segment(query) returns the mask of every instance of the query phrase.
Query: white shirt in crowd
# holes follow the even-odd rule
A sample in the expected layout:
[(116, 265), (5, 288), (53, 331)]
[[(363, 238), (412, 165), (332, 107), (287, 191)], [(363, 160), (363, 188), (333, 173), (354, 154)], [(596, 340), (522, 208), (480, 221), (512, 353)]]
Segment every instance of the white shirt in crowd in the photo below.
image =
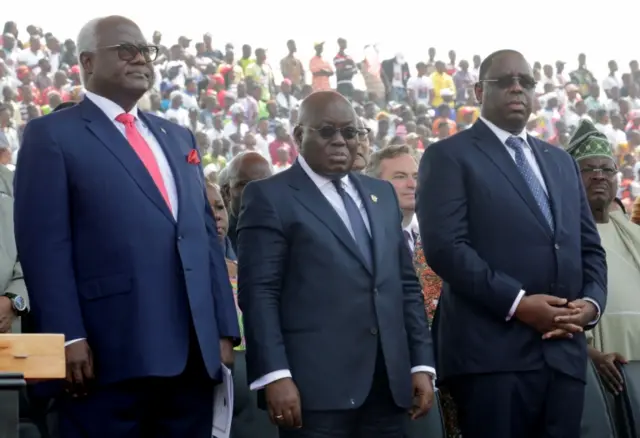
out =
[(407, 83), (407, 89), (411, 91), (419, 104), (429, 105), (429, 100), (430, 90), (434, 88), (431, 80), (428, 76), (424, 76), (420, 77), (415, 76), (410, 78)]
[(256, 152), (257, 151), (269, 161), (267, 162), (271, 162), (270, 152), (269, 151), (269, 144), (275, 140), (275, 136), (268, 134), (264, 138), (259, 132), (255, 136), (256, 143), (255, 148)]
[(249, 126), (245, 123), (241, 123), (239, 127), (235, 122), (231, 121), (224, 126), (223, 133), (223, 137), (230, 138), (233, 134), (237, 134), (238, 130), (242, 139), (249, 130)]
[(174, 118), (176, 123), (182, 126), (188, 126), (189, 122), (188, 111), (184, 108), (181, 107), (176, 109), (172, 108), (167, 109), (165, 113), (165, 118), (170, 121)]
[(622, 87), (622, 83), (620, 79), (616, 76), (608, 75), (602, 82), (602, 89), (608, 91), (615, 87), (620, 88)]
[[(346, 209), (342, 200), (331, 180), (314, 172), (309, 166), (300, 154), (297, 159), (301, 167), (331, 205), (344, 223), (354, 239), (355, 237)], [(347, 176), (342, 177), (341, 181), (345, 191), (354, 201), (364, 221), (367, 230), (371, 233), (371, 228), (368, 216), (362, 200), (358, 191)], [(250, 390), (258, 390), (275, 381), (292, 376), (290, 370), (277, 370), (263, 376), (250, 384)], [(423, 365), (419, 365), (411, 368), (411, 373), (421, 372), (425, 372), (435, 376), (435, 368)]]

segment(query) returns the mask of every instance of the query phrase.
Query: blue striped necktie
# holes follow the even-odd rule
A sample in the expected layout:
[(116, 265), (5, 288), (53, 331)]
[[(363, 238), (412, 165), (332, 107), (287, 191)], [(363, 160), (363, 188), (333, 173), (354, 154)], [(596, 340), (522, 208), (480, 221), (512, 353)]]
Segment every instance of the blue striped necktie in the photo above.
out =
[(548, 197), (540, 181), (534, 172), (524, 154), (523, 148), (526, 145), (525, 140), (517, 136), (510, 136), (505, 144), (515, 152), (515, 161), (518, 168), (527, 183), (536, 202), (552, 231), (554, 231), (553, 215), (552, 214)]

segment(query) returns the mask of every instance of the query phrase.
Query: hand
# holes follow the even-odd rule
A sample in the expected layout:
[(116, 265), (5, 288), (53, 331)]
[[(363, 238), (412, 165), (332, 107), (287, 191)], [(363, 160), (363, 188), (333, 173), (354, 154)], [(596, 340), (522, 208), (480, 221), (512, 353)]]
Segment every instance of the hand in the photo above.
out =
[(621, 385), (625, 383), (615, 362), (624, 364), (628, 362), (620, 353), (611, 353), (607, 354), (599, 352), (598, 350), (592, 349), (590, 352), (591, 359), (596, 367), (604, 385), (613, 394), (617, 395), (625, 388)]
[(621, 374), (616, 365), (616, 362), (624, 364), (628, 362), (623, 356), (618, 353), (612, 353), (606, 354), (593, 349), (592, 348), (590, 355), (605, 387), (614, 395), (618, 395), (623, 389), (623, 379)]
[[(565, 307), (561, 307), (567, 305), (567, 300), (554, 296), (542, 294), (524, 296), (515, 311), (515, 317), (519, 320), (544, 334), (543, 339), (549, 339), (551, 332), (556, 337), (571, 337), (573, 333), (582, 332), (584, 327), (571, 322), (559, 321), (555, 321), (558, 316), (570, 316), (578, 314), (579, 310), (575, 308)], [(558, 328), (562, 331), (555, 332)]]
[(88, 384), (94, 379), (93, 359), (91, 350), (86, 340), (79, 340), (65, 347), (66, 367), (66, 379), (68, 383), (68, 387), (67, 391), (75, 397), (87, 395)]
[(409, 412), (412, 420), (415, 420), (426, 415), (432, 407), (434, 399), (434, 390), (431, 376), (427, 373), (423, 372), (412, 373), (413, 403), (413, 405)]
[(559, 315), (554, 318), (554, 322), (561, 324), (572, 324), (584, 327), (588, 325), (595, 320), (598, 314), (597, 307), (592, 302), (582, 299), (578, 299), (568, 303), (568, 308), (575, 310), (575, 313), (568, 315)]
[(280, 427), (295, 428), (302, 428), (302, 423), (301, 406), (299, 393), (295, 384), (291, 378), (284, 378), (268, 384), (265, 389), (265, 396), (271, 421), (276, 425)]
[(13, 303), (11, 299), (5, 296), (0, 296), (0, 333), (6, 333), (10, 332), (12, 324), (16, 315), (13, 307)]
[(230, 339), (225, 338), (220, 340), (221, 360), (224, 365), (230, 368), (234, 362), (234, 357), (233, 344)]

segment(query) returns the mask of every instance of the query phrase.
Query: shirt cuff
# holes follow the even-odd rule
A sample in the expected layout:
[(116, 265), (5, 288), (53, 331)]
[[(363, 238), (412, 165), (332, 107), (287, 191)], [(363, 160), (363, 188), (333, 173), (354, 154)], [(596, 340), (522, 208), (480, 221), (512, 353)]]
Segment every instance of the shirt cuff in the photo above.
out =
[(512, 305), (506, 318), (506, 321), (510, 321), (515, 313), (516, 310), (522, 299), (525, 295), (527, 293), (523, 290), (520, 290), (519, 294), (518, 295), (514, 301)]
[(65, 342), (64, 346), (66, 347), (70, 345), (80, 341), (85, 340), (85, 338), (80, 338)]
[(251, 383), (249, 388), (253, 391), (261, 389), (270, 384), (278, 380), (286, 378), (291, 378), (292, 376), (290, 370), (278, 370), (267, 374), (263, 376)]
[(436, 379), (436, 372), (435, 368), (428, 366), (422, 365), (418, 365), (420, 366), (415, 366), (411, 368), (411, 374), (415, 373), (422, 372), (429, 374), (432, 378)]
[(594, 300), (590, 298), (583, 298), (585, 302), (586, 301), (591, 303), (596, 307), (597, 313), (597, 314), (594, 320), (589, 323), (588, 326), (592, 326), (596, 325), (599, 321), (601, 316), (601, 310), (599, 304)]

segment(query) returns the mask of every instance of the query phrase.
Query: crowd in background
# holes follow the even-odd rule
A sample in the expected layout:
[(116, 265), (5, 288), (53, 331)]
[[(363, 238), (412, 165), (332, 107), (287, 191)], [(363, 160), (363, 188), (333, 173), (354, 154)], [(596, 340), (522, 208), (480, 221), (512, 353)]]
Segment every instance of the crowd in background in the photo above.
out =
[[(458, 59), (454, 50), (448, 52), (445, 61), (430, 47), (424, 59), (411, 64), (399, 53), (391, 59), (380, 60), (375, 46), (366, 46), (364, 59), (352, 59), (346, 39), (338, 38), (337, 43), (320, 41), (314, 43), (315, 56), (308, 60), (298, 58), (295, 40), (286, 41), (289, 54), (280, 60), (269, 60), (267, 47), (220, 45), (210, 33), (197, 42), (183, 35), (176, 43), (167, 45), (157, 30), (150, 39), (159, 49), (154, 62), (156, 75), (154, 87), (139, 103), (139, 107), (187, 127), (193, 132), (202, 152), (206, 175), (214, 181), (228, 160), (243, 150), (256, 150), (271, 162), (276, 171), (286, 169), (298, 155), (290, 135), (300, 101), (313, 91), (335, 88), (351, 100), (365, 127), (369, 128), (369, 145), (374, 151), (393, 144), (407, 144), (420, 153), (430, 144), (471, 126), (479, 115), (479, 106), (473, 89), (482, 57), (476, 54), (471, 61)], [(627, 206), (640, 194), (636, 148), (640, 147), (640, 69), (636, 59), (629, 62), (627, 71), (620, 73), (616, 61), (609, 61), (609, 75), (597, 79), (588, 68), (586, 56), (580, 53), (576, 71), (566, 71), (565, 62), (559, 60), (552, 64), (533, 63), (536, 97), (528, 128), (530, 134), (560, 147), (567, 147), (570, 136), (582, 119), (590, 119), (610, 140), (620, 167), (620, 197)], [(29, 120), (48, 113), (62, 102), (81, 100), (83, 92), (75, 42), (71, 39), (62, 40), (35, 25), (29, 25), (25, 36), (12, 21), (5, 23), (0, 40), (0, 87), (2, 91), (0, 111), (0, 163), (15, 167), (23, 128)]]

